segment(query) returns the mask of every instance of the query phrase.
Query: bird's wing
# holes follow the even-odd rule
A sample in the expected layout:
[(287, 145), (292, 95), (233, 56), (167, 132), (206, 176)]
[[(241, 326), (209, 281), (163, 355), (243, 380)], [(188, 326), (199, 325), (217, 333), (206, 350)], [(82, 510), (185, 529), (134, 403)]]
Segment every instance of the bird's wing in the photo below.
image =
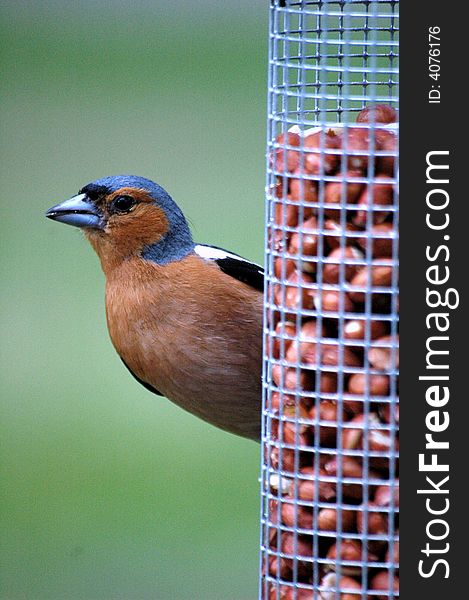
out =
[(155, 394), (163, 397), (163, 394), (160, 392), (155, 388), (138, 377), (129, 367), (126, 363), (121, 356), (121, 359), (123, 363), (133, 377), (144, 387), (149, 391)]
[(197, 244), (194, 250), (197, 255), (203, 259), (215, 262), (223, 272), (248, 285), (262, 292), (264, 288), (264, 269), (260, 266), (245, 259), (237, 255), (217, 247), (213, 246)]

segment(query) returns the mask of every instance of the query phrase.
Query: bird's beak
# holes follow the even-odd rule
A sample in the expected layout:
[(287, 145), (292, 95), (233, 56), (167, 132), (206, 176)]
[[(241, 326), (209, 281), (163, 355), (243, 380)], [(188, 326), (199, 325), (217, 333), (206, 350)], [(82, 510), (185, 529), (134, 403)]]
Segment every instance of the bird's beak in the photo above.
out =
[(47, 211), (45, 216), (53, 220), (78, 227), (101, 229), (103, 228), (103, 217), (94, 203), (90, 202), (85, 194), (78, 194), (70, 199), (54, 206)]

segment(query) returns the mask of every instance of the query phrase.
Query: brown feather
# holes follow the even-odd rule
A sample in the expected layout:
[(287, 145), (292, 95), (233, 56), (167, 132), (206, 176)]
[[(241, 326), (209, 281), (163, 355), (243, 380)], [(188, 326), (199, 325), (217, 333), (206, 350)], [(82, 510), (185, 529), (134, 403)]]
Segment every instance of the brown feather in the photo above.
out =
[[(102, 209), (107, 217), (105, 230), (90, 229), (84, 232), (88, 239), (100, 258), (103, 270), (107, 275), (123, 261), (139, 255), (143, 247), (151, 245), (159, 241), (168, 230), (169, 226), (164, 210), (153, 203), (152, 199), (146, 191), (133, 188), (121, 188), (105, 198), (101, 205)], [(108, 206), (115, 197), (121, 195), (131, 195), (139, 202), (132, 211), (123, 215), (116, 215), (108, 214)]]
[(163, 266), (135, 257), (117, 263), (116, 258), (101, 252), (101, 258), (106, 275), (106, 307), (108, 327), (114, 346), (131, 370), (141, 379), (159, 390), (178, 405), (220, 428), (253, 439), (259, 439), (261, 417), (261, 355), (262, 333), (262, 294), (225, 274), (214, 264), (193, 255)]

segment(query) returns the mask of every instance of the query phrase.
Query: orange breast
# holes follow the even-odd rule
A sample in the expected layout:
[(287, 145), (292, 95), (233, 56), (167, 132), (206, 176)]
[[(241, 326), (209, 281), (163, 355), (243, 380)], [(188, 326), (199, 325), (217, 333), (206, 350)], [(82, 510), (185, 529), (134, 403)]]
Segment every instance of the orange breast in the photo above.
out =
[(126, 262), (107, 278), (106, 303), (108, 326), (114, 346), (129, 367), (137, 376), (157, 389), (183, 408), (223, 429), (248, 437), (257, 439), (260, 432), (262, 319), (262, 294), (246, 285), (221, 272), (216, 265), (208, 263), (196, 256), (190, 256), (182, 260), (162, 266), (138, 259)]

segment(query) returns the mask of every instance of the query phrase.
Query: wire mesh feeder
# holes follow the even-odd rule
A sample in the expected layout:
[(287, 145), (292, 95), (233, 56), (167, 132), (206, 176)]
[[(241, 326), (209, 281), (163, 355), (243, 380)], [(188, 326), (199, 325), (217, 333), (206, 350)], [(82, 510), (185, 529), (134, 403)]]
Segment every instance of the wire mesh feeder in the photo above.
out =
[(276, 0), (271, 5), (270, 32), (266, 263), (264, 393), (263, 432), (261, 562), (260, 598), (264, 600), (333, 600), (386, 599), (399, 597), (398, 468), (398, 174), (398, 1), (284, 1)]

